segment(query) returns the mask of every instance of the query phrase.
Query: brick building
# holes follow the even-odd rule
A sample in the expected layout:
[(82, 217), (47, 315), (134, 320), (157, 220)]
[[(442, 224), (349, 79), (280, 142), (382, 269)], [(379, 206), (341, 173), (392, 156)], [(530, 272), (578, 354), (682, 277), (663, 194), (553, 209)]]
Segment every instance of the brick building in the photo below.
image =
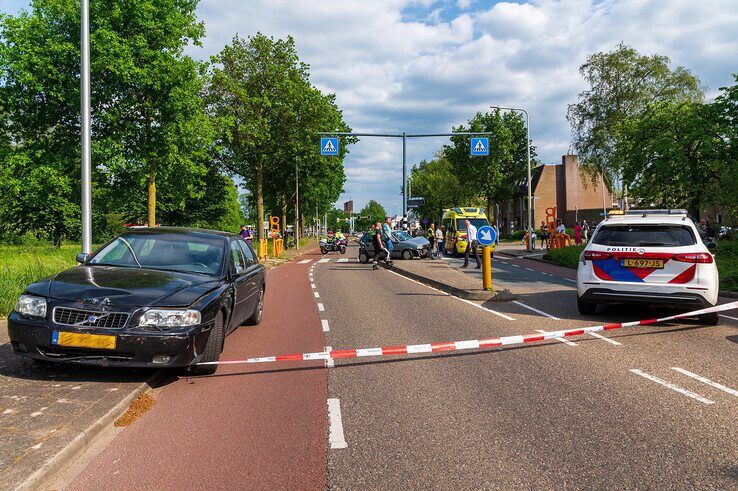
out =
[[(577, 155), (563, 155), (561, 164), (548, 164), (540, 166), (532, 170), (533, 222), (535, 228), (539, 228), (542, 221), (546, 220), (546, 209), (556, 207), (557, 219), (562, 219), (567, 227), (572, 227), (577, 220), (585, 219), (591, 224), (597, 224), (602, 218), (600, 214), (605, 210), (613, 209), (612, 193), (606, 186), (603, 193), (602, 179), (593, 183), (591, 178), (580, 169)], [(519, 195), (509, 202), (499, 206), (499, 227), (504, 233), (524, 229), (527, 225), (527, 180), (521, 184)]]
[(344, 210), (344, 213), (349, 215), (354, 213), (354, 211), (353, 200), (350, 200), (346, 202), (345, 201), (343, 206)]

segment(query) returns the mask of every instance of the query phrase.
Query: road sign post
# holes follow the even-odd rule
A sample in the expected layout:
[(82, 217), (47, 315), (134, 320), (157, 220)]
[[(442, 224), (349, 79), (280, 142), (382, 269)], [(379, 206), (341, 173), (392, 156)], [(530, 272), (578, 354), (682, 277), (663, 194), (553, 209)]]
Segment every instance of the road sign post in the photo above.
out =
[(336, 137), (322, 137), (321, 140), (321, 156), (335, 156), (339, 155), (339, 139)]
[(470, 156), (489, 156), (489, 137), (471, 137), (470, 140)]
[(496, 240), (497, 236), (495, 229), (488, 225), (479, 228), (477, 234), (477, 241), (483, 246), (482, 257), (482, 267), (483, 289), (489, 291), (493, 291), (492, 282), (492, 256), (493, 246)]

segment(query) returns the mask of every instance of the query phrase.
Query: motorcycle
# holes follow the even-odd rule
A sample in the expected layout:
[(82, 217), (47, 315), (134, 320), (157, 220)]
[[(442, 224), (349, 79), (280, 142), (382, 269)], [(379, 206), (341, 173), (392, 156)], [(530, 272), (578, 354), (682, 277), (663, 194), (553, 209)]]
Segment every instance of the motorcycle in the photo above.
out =
[(330, 252), (339, 252), (342, 254), (346, 253), (347, 246), (347, 242), (346, 238), (338, 239), (331, 237), (325, 239), (321, 239), (319, 243), (322, 254), (326, 254)]

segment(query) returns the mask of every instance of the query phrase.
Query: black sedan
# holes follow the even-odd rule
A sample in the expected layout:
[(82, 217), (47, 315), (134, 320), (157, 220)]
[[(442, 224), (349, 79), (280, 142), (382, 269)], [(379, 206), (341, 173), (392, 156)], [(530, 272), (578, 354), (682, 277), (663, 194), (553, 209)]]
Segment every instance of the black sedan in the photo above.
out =
[(70, 362), (100, 365), (140, 367), (182, 367), (192, 365), (197, 373), (214, 373), (218, 365), (195, 365), (200, 362), (219, 360), (226, 335), (243, 323), (257, 324), (261, 321), (265, 288), (265, 269), (250, 246), (237, 235), (215, 231), (174, 228), (148, 228), (128, 232), (116, 238), (91, 255), (78, 254), (79, 266), (29, 285), (20, 297), (8, 319), (9, 335), (13, 352), (41, 361)]

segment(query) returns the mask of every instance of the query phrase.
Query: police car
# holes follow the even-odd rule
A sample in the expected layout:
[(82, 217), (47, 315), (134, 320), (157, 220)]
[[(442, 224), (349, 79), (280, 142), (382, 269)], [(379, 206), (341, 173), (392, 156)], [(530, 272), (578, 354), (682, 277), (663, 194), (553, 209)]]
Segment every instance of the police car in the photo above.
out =
[[(718, 299), (719, 279), (714, 257), (703, 242), (694, 223), (685, 210), (631, 210), (627, 212), (612, 212), (596, 228), (591, 239), (580, 256), (577, 274), (578, 306), (580, 314), (595, 315), (598, 304), (615, 303), (637, 303), (689, 309), (698, 309), (715, 305)], [(700, 322), (713, 325), (718, 323), (718, 313), (700, 315)]]

